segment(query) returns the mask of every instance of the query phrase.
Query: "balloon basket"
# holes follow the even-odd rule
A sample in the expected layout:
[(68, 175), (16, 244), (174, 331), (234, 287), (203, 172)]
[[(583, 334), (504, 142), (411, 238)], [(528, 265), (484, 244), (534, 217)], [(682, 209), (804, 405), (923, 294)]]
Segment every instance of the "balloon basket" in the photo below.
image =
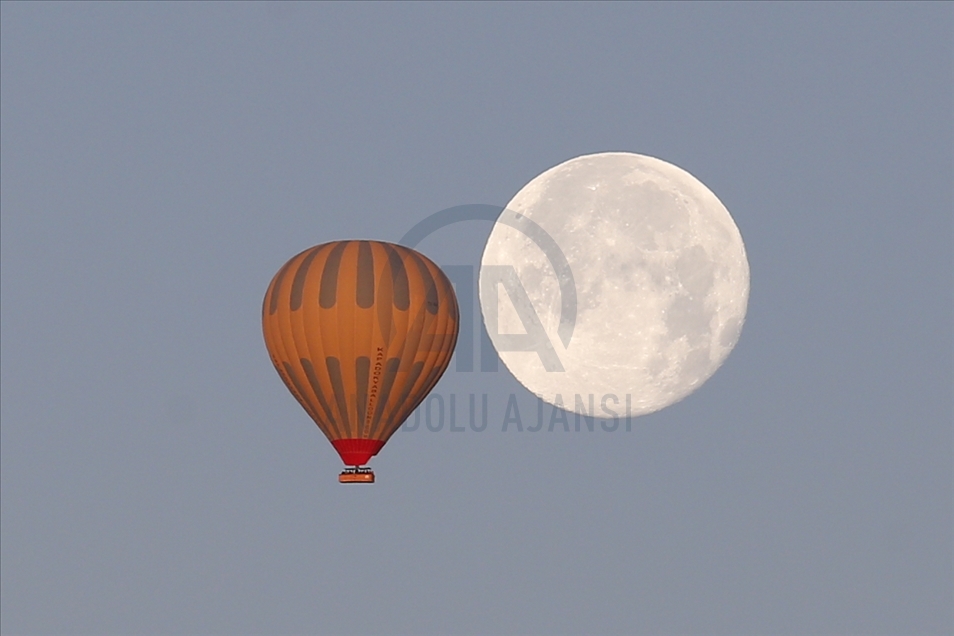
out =
[(375, 478), (372, 469), (367, 467), (354, 467), (346, 469), (339, 474), (339, 483), (375, 483)]

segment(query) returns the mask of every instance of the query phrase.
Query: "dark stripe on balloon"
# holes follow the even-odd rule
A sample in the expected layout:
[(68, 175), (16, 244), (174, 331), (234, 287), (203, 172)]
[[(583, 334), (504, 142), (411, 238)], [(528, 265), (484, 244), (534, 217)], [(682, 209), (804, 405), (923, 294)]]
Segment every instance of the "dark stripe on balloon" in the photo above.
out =
[[(407, 412), (408, 415), (421, 404), (436, 385), (447, 366), (451, 352), (447, 345), (456, 342), (456, 333), (447, 333), (447, 328), (450, 321), (448, 315), (438, 316), (438, 320), (443, 319), (442, 324), (439, 325), (432, 323), (432, 327), (440, 327), (442, 333), (433, 335), (429, 343), (428, 352), (439, 352), (432, 358), (430, 353), (427, 357), (433, 365), (426, 376), (424, 381), (415, 392), (418, 397)], [(446, 342), (450, 335), (452, 343)]]
[(355, 366), (357, 394), (356, 398), (357, 414), (357, 429), (355, 432), (355, 437), (361, 438), (364, 428), (367, 411), (368, 389), (371, 361), (369, 357), (362, 356), (357, 358)]
[(384, 243), (383, 246), (387, 253), (389, 262), (392, 279), (393, 297), (393, 304), (398, 310), (405, 311), (408, 309), (410, 303), (409, 288), (407, 273), (401, 254), (392, 245)]
[(351, 426), (348, 411), (347, 398), (342, 377), (340, 361), (335, 357), (329, 355), (326, 359), (326, 364), (331, 382), (337, 407), (343, 423), (344, 432), (347, 434), (342, 437), (353, 437), (355, 432)]
[(321, 385), (311, 361), (306, 358), (300, 358), (300, 362), (304, 370), (309, 383), (321, 406), (325, 413), (327, 420), (333, 429), (336, 440), (342, 438), (342, 434), (338, 427), (336, 419), (330, 406), (325, 398), (321, 389)]
[(415, 252), (409, 252), (409, 255), (416, 265), (423, 279), (425, 290), (425, 307), (427, 312), (433, 315), (437, 313), (439, 308), (439, 301), (437, 287), (431, 272), (424, 261)]
[[(443, 316), (433, 308), (440, 306), (437, 285), (429, 268), (424, 260), (418, 257), (415, 261), (418, 263), (422, 281), (427, 291), (424, 302), (419, 302), (416, 311), (415, 323), (419, 325), (420, 331), (416, 348), (418, 352), (426, 352), (429, 359), (433, 358), (432, 352), (437, 351), (438, 338), (439, 334), (435, 330)], [(435, 300), (428, 300), (432, 293)]]
[(338, 273), (343, 252), (349, 242), (340, 242), (334, 247), (329, 255), (322, 272), (320, 284), (319, 299), (319, 306), (326, 309), (333, 307), (336, 302), (336, 298), (338, 279)]
[(429, 394), (439, 380), (444, 370), (440, 365), (435, 365), (428, 373), (426, 381), (422, 386), (423, 392), (423, 397)]
[[(407, 412), (408, 416), (422, 403), (434, 387), (445, 369), (440, 364), (432, 368), (427, 375), (425, 381), (415, 393), (419, 396)], [(392, 434), (401, 423), (396, 423), (391, 431), (384, 431), (385, 434)]]
[[(313, 408), (310, 400), (305, 399), (305, 387), (303, 386), (290, 362), (282, 361), (282, 365), (285, 369), (279, 373), (285, 381), (285, 385), (298, 402), (303, 407), (310, 418), (314, 420), (316, 425), (321, 429), (321, 424), (319, 423), (322, 419)], [(324, 434), (330, 436), (328, 432), (323, 430)]]
[(375, 411), (368, 437), (375, 440), (381, 419), (386, 409), (388, 400), (400, 365), (400, 358), (389, 358), (386, 363), (385, 368), (377, 401), (377, 407)]
[(417, 380), (421, 374), (424, 367), (424, 361), (417, 361), (412, 366), (410, 371), (406, 377), (400, 394), (393, 407), (390, 411), (387, 418), (387, 424), (395, 426), (400, 425), (403, 421), (413, 410), (413, 408), (407, 410), (401, 421), (395, 422), (395, 418), (399, 415)]
[(302, 261), (296, 272), (292, 287), (290, 301), (290, 310), (295, 311), (300, 310), (303, 300), (303, 291), (309, 269), (313, 261), (320, 251), (320, 246), (310, 250)]
[(295, 377), (293, 369), (289, 363), (284, 361), (280, 364), (277, 360), (273, 359), (273, 363), (281, 378), (285, 382), (286, 386), (295, 398), (305, 409), (309, 416), (313, 416), (312, 410), (304, 398), (301, 389), (302, 388)]
[(374, 303), (374, 265), (372, 249), (369, 241), (360, 241), (358, 248), (356, 295), (356, 301), (359, 307), (366, 309), (371, 307)]
[(304, 408), (309, 415), (314, 417), (314, 414), (304, 397), (304, 390), (297, 378), (294, 370), (290, 363), (283, 361), (280, 368), (276, 363), (276, 368), (295, 398)]
[(430, 351), (449, 352), (448, 357), (452, 352), (457, 339), (458, 323), (457, 302), (451, 283), (439, 268), (436, 273), (437, 280), (440, 282), (441, 304), (448, 305), (448, 310), (436, 319), (434, 326), (436, 342), (432, 341)]
[(271, 287), (271, 295), (269, 301), (269, 315), (274, 314), (278, 308), (279, 296), (283, 280), (294, 259), (290, 259), (279, 271), (275, 278), (274, 282)]
[(448, 314), (450, 319), (455, 323), (457, 323), (459, 319), (459, 309), (453, 285), (449, 279), (444, 275), (443, 271), (439, 271), (440, 277), (442, 284), (444, 299), (442, 302), (446, 302), (450, 305)]

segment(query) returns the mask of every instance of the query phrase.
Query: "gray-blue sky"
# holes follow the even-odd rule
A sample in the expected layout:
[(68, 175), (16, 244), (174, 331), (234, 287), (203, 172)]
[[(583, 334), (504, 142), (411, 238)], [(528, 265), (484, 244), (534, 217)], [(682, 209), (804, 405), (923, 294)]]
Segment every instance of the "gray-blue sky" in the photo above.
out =
[[(946, 633), (954, 629), (952, 540), (954, 381), (954, 45), (954, 5), (934, 4), (577, 4), (553, 5), (49, 4), (4, 2), (0, 24), (2, 179), (2, 444), (2, 612), (2, 632), (615, 633)], [(426, 215), (463, 202), (503, 204), (532, 177), (572, 156), (619, 149), (661, 157), (694, 173), (727, 204), (745, 239), (753, 277), (748, 319), (739, 344), (723, 368), (691, 398), (614, 433), (500, 432), (508, 394), (517, 394), (525, 421), (535, 418), (533, 399), (507, 374), (449, 372), (436, 390), (444, 396), (489, 393), (491, 410), (486, 432), (399, 432), (373, 463), (380, 480), (374, 487), (338, 486), (339, 459), (278, 379), (265, 354), (259, 320), (261, 298), (272, 274), (292, 253), (327, 240), (362, 237), (395, 241)], [(443, 265), (476, 264), (490, 225), (469, 222), (430, 236), (419, 248)]]

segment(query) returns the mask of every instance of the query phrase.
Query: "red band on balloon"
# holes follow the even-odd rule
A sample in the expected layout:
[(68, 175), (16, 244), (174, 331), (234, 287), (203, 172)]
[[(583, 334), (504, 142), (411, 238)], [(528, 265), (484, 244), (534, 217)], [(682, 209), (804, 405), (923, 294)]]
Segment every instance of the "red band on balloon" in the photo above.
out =
[(384, 444), (384, 442), (378, 440), (364, 439), (339, 439), (331, 442), (347, 466), (363, 466), (369, 461), (371, 457), (377, 454)]

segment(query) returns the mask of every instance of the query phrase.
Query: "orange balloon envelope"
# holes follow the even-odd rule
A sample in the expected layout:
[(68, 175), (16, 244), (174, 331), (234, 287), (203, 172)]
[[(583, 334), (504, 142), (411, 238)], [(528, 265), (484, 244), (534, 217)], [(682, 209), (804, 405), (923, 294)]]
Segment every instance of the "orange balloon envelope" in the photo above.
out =
[[(273, 278), (263, 302), (263, 332), (270, 358), (286, 386), (334, 446), (347, 466), (358, 467), (368, 462), (430, 392), (448, 366), (457, 340), (459, 321), (457, 300), (450, 282), (438, 266), (418, 252), (403, 246), (379, 241), (358, 240), (330, 242), (305, 250), (288, 261)], [(350, 469), (341, 475), (341, 482), (373, 482), (373, 475), (366, 469)]]

